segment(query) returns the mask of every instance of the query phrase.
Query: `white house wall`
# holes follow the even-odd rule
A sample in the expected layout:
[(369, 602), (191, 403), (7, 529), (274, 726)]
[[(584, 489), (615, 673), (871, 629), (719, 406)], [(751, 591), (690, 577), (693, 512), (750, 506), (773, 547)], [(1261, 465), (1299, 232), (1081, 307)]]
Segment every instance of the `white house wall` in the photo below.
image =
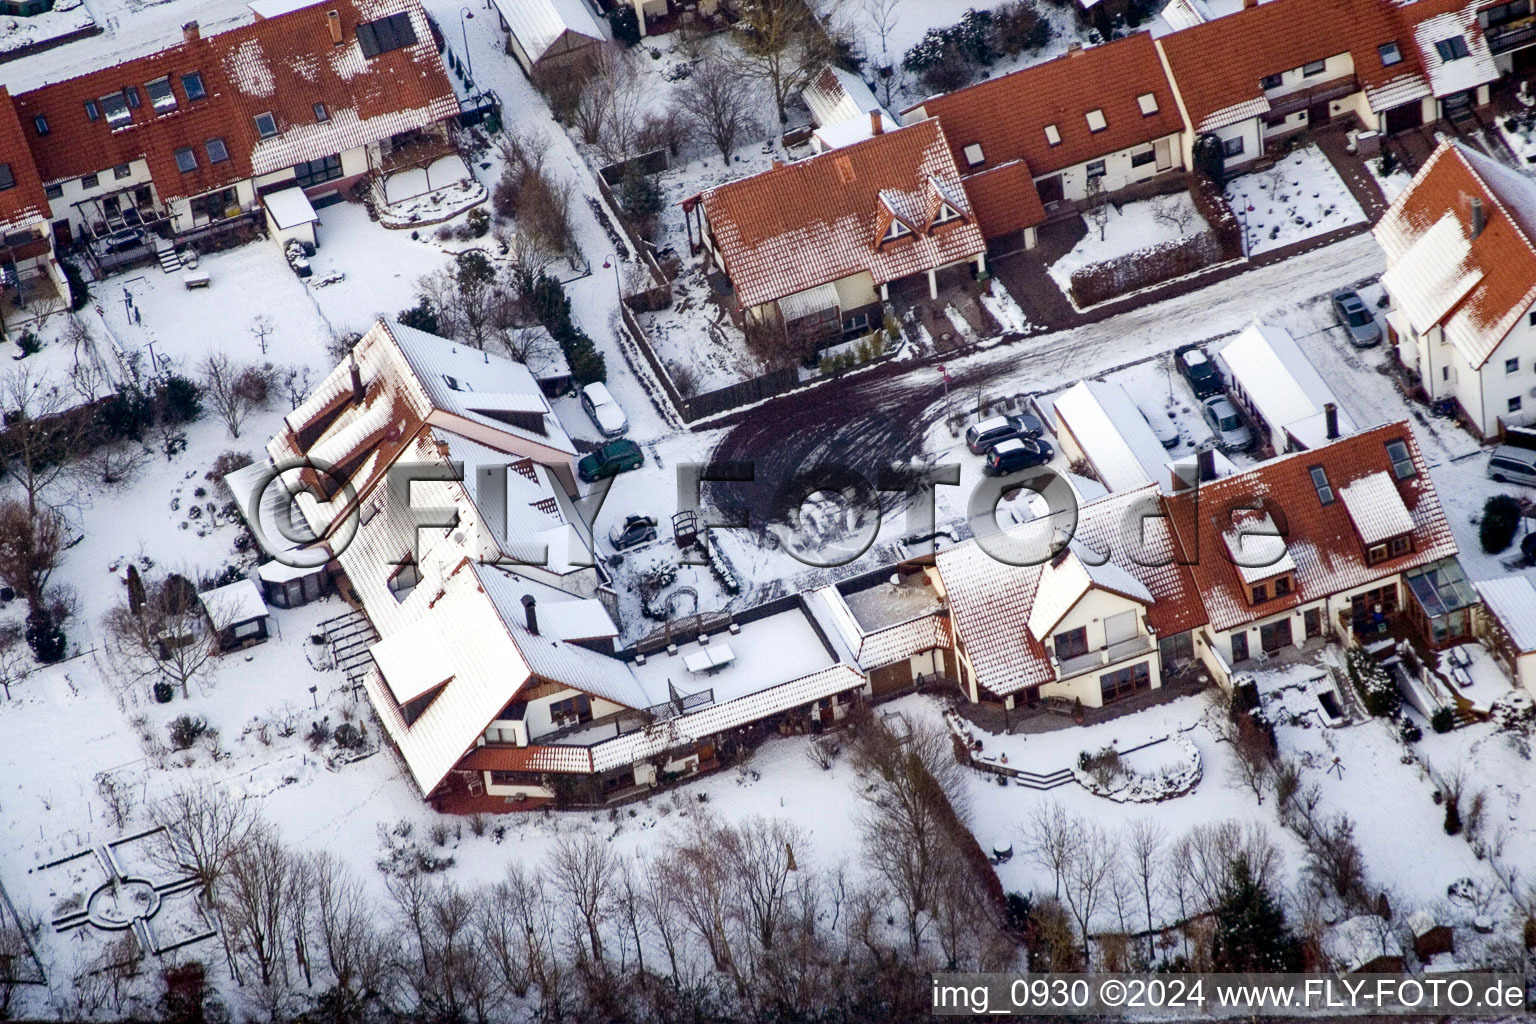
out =
[[(1059, 175), (1062, 180), (1064, 200), (1079, 201), (1087, 197), (1088, 177), (1087, 171), (1088, 163), (1103, 159), (1106, 165), (1102, 185), (1104, 192), (1113, 192), (1133, 184), (1149, 180), (1161, 173), (1183, 169), (1182, 150), (1180, 143), (1181, 133), (1172, 133), (1160, 139), (1113, 152), (1095, 160), (1077, 164), (1053, 174), (1038, 176), (1035, 180), (1039, 182)], [(1142, 166), (1132, 166), (1132, 160), (1135, 155), (1150, 151), (1155, 154), (1159, 142), (1167, 147), (1173, 166), (1159, 170), (1156, 158)]]

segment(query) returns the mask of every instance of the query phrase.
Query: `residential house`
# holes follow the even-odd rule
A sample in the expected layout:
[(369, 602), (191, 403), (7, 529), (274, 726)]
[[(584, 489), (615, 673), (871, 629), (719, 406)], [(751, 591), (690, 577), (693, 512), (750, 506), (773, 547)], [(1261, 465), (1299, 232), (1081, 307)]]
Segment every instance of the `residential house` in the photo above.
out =
[(1458, 142), (1445, 142), (1431, 156), (1373, 230), (1388, 262), (1382, 281), (1393, 303), (1387, 317), (1389, 336), (1405, 366), (1415, 372), (1430, 401), (1452, 400), (1473, 430), (1486, 437), (1499, 434), (1504, 423), (1529, 424), (1536, 409), (1536, 193), (1536, 181)]
[(926, 279), (926, 295), (937, 299), (940, 278), (984, 271), (986, 245), (944, 134), (936, 120), (927, 120), (789, 164), (777, 162), (771, 170), (708, 190), (683, 202), (690, 224), (696, 214), (706, 257), (725, 272), (735, 290), (735, 302), (751, 324), (767, 324), (806, 345), (862, 334), (881, 322), (881, 304), (890, 297), (892, 286), (911, 278)]
[(959, 679), (945, 602), (929, 573), (917, 566), (897, 566), (813, 591), (811, 608), (827, 626), (827, 634), (845, 644), (853, 660), (868, 677), (871, 697), (879, 698), (904, 691), (930, 678)]
[[(28, 148), (27, 139), (8, 91), (0, 84), (0, 301), (23, 306), (29, 296), (46, 297), (51, 294), (70, 300), (69, 287), (53, 251), (48, 226), (49, 203)], [(20, 318), (8, 308), (0, 321), (11, 325)], [(22, 301), (14, 302), (19, 293)]]
[(1192, 164), (1195, 140), (1210, 134), (1221, 147), (1229, 172), (1261, 158), (1270, 140), (1352, 115), (1366, 128), (1391, 134), (1488, 103), (1490, 85), (1500, 76), (1468, 5), (1429, 0), (1397, 4), (1380, 0), (1340, 3), (1335, 0), (1272, 0), (1165, 35), (1156, 41), (1185, 122), (1184, 160)]
[(825, 65), (803, 89), (802, 98), (811, 114), (813, 124), (812, 143), (817, 152), (823, 152), (866, 139), (881, 131), (889, 131), (899, 127), (899, 122), (882, 107), (866, 82), (856, 74), (831, 65)]
[(1474, 586), (1482, 600), (1477, 631), (1499, 660), (1514, 683), (1536, 694), (1536, 588), (1529, 577), (1516, 575), (1476, 582)]
[(1536, 70), (1536, 13), (1531, 0), (1498, 0), (1475, 4), (1477, 22), (1489, 49), (1502, 73), (1525, 78)]
[(1227, 377), (1228, 393), (1249, 419), (1261, 444), (1277, 454), (1314, 448), (1355, 431), (1355, 425), (1337, 397), (1286, 330), (1256, 321), (1215, 351), (1215, 360)]
[(907, 124), (927, 118), (940, 121), (968, 190), (975, 194), (981, 227), (988, 240), (1016, 238), (1033, 247), (1035, 230), (1053, 211), (1071, 209), (1097, 189), (1109, 193), (1188, 166), (1179, 149), (1184, 125), (1150, 35), (1138, 33), (1095, 48), (1074, 47), (1065, 56), (924, 101), (902, 113)]
[(45, 184), (54, 239), (61, 248), (75, 241), (100, 239), (118, 249), (153, 231), (168, 239), (258, 216), (259, 196), (295, 186), (314, 196), (333, 194), (383, 168), (392, 151), (459, 114), (459, 106), (439, 57), (427, 16), (417, 0), (364, 5), (357, 0), (299, 6), (259, 1), (251, 5), (255, 21), (204, 37), (195, 21), (185, 24), (181, 42), (153, 53), (17, 95), (13, 100), (37, 174)]
[(494, 0), (506, 38), (506, 52), (515, 58), (526, 74), (537, 81), (544, 77), (578, 73), (596, 59), (597, 51), (612, 37), (606, 22), (586, 0)]

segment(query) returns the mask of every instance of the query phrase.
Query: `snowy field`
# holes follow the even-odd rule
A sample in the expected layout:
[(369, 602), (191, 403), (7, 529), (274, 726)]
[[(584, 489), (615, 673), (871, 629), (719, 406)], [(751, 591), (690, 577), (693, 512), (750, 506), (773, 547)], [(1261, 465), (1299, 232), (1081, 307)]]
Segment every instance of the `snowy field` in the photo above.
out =
[(90, 29), (97, 24), (85, 0), (58, 0), (51, 9), (35, 15), (20, 17), (7, 16), (0, 20), (0, 53), (11, 52)]
[(1365, 220), (1365, 215), (1325, 155), (1315, 146), (1306, 146), (1280, 159), (1271, 169), (1237, 176), (1226, 184), (1225, 194), (1247, 235), (1246, 251), (1250, 256), (1320, 235)]
[(1068, 295), (1072, 274), (1082, 268), (1158, 247), (1199, 233), (1208, 227), (1187, 193), (1176, 193), (1166, 197), (1120, 204), (1109, 202), (1104, 205), (1102, 232), (1091, 216), (1083, 217), (1088, 232), (1072, 249), (1049, 267), (1048, 273)]

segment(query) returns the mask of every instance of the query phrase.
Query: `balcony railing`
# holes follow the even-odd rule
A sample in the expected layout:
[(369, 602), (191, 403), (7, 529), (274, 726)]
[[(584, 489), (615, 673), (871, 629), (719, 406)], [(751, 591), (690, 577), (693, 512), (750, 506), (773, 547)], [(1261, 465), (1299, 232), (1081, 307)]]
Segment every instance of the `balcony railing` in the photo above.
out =
[(1350, 76), (1292, 92), (1285, 93), (1270, 98), (1270, 109), (1267, 116), (1271, 118), (1279, 118), (1315, 105), (1343, 98), (1360, 90), (1354, 77)]
[(1536, 20), (1529, 20), (1521, 23), (1491, 27), (1484, 30), (1484, 35), (1491, 52), (1495, 54), (1501, 54), (1536, 42)]
[(1099, 668), (1109, 666), (1151, 651), (1155, 639), (1149, 634), (1138, 635), (1060, 662), (1052, 655), (1051, 660), (1059, 682)]

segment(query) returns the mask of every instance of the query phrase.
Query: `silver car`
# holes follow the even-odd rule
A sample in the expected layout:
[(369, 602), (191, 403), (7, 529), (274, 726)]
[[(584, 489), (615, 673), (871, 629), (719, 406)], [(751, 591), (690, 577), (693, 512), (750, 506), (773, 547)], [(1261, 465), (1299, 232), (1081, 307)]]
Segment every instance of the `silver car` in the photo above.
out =
[(1487, 465), (1487, 474), (1493, 481), (1515, 483), (1530, 486), (1536, 486), (1536, 451), (1504, 445), (1500, 445), (1493, 450)]
[(1234, 406), (1225, 396), (1218, 395), (1206, 399), (1202, 404), (1202, 414), (1214, 433), (1221, 447), (1235, 451), (1247, 450), (1253, 443), (1253, 436)]
[(1331, 300), (1335, 315), (1342, 327), (1346, 330), (1350, 343), (1356, 347), (1363, 348), (1372, 347), (1381, 341), (1381, 330), (1372, 313), (1357, 293), (1349, 288), (1334, 293)]

